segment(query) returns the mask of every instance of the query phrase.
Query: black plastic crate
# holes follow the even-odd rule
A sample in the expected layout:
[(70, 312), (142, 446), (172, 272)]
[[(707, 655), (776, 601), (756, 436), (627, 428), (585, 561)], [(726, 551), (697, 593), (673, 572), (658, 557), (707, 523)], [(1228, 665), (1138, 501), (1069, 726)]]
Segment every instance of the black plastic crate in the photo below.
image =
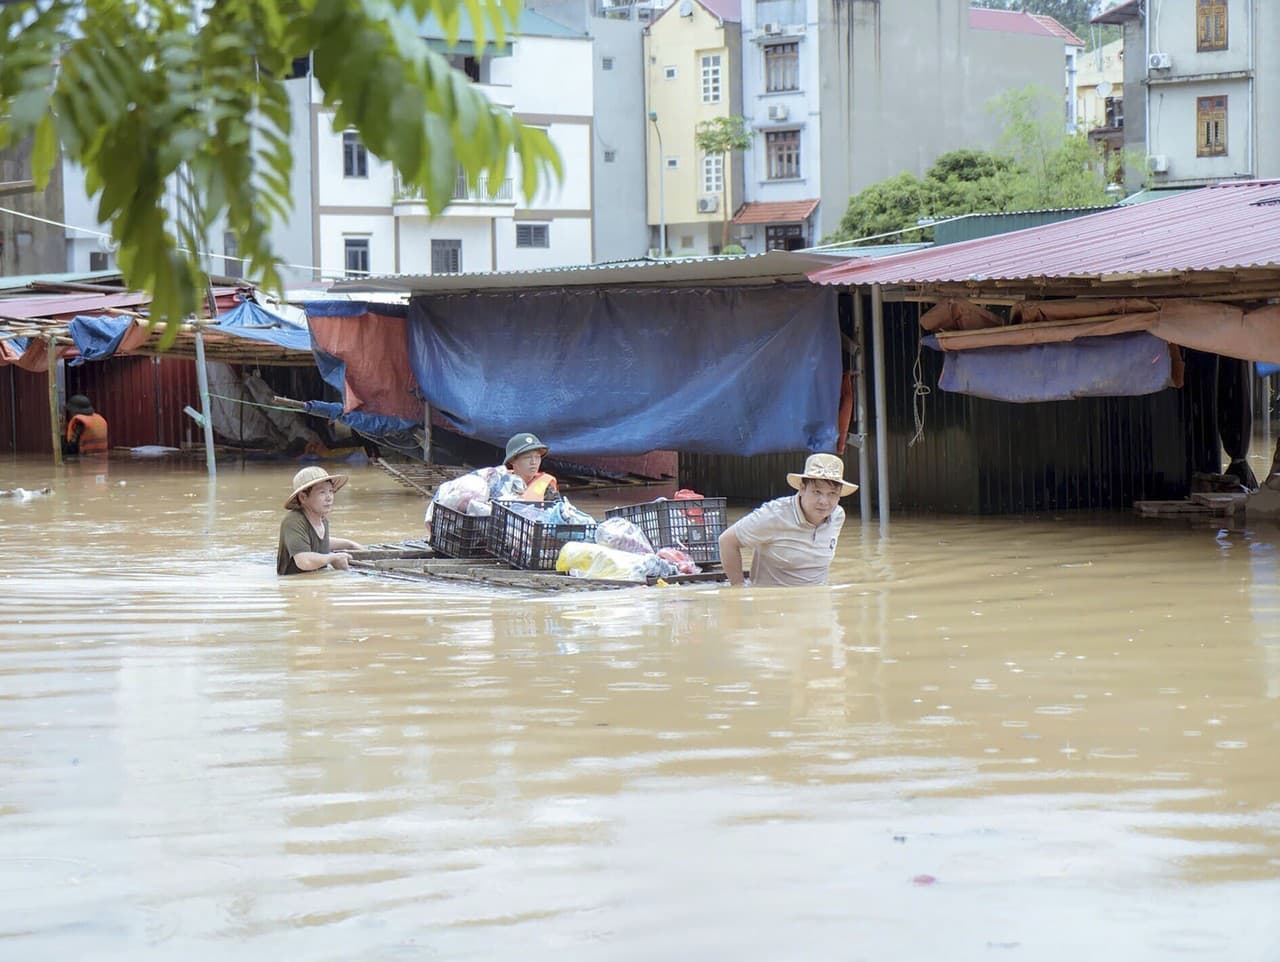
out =
[(543, 570), (554, 570), (559, 553), (564, 544), (573, 541), (595, 542), (596, 524), (556, 524), (531, 520), (510, 509), (507, 504), (530, 505), (544, 509), (552, 506), (555, 502), (537, 501), (494, 501), (488, 536), (488, 554), (522, 569)]
[(655, 550), (665, 547), (679, 548), (687, 553), (693, 561), (700, 564), (719, 563), (720, 556), (718, 540), (726, 526), (726, 498), (703, 498), (699, 499), (662, 499), (645, 503), (609, 509), (606, 513), (607, 518), (621, 517), (634, 523), (642, 530)]
[(433, 510), (431, 531), (429, 543), (437, 554), (451, 558), (487, 558), (487, 546), (490, 517), (471, 516), (436, 503)]

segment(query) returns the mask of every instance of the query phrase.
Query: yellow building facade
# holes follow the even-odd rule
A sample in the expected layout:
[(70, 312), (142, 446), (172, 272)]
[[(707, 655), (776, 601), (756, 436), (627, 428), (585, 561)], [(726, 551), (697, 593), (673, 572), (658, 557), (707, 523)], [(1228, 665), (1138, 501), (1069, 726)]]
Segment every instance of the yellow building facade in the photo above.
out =
[(736, 4), (677, 0), (649, 25), (644, 36), (646, 111), (646, 179), (651, 248), (660, 248), (660, 235), (665, 227), (666, 249), (674, 255), (719, 253), (722, 240), (722, 224), (741, 205), (743, 197), (743, 162), (741, 153), (705, 157), (696, 147), (695, 136), (698, 124), (714, 118), (741, 115), (741, 33)]

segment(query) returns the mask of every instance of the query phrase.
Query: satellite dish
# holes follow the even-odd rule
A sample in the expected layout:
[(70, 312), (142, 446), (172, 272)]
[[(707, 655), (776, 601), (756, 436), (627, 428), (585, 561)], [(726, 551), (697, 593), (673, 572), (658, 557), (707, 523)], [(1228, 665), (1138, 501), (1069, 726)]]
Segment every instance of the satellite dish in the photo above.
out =
[(1106, 98), (1110, 96), (1114, 86), (1108, 81), (1103, 80), (1095, 87), (1097, 95), (1101, 98)]
[(679, 15), (682, 17), (690, 17), (693, 13), (693, 7), (692, 0), (681, 0), (678, 10)]

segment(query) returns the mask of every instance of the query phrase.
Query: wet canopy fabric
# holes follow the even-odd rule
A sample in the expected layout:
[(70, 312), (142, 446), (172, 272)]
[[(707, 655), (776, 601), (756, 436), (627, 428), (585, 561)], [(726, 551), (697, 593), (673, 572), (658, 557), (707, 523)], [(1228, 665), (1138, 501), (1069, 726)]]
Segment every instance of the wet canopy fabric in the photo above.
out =
[(105, 316), (77, 316), (68, 323), (68, 331), (80, 355), (69, 362), (74, 367), (86, 362), (105, 359), (114, 355), (120, 348), (121, 343), (135, 323), (133, 317)]
[[(938, 382), (939, 389), (1000, 401), (1023, 403), (1095, 397), (1137, 396), (1154, 393), (1175, 384), (1175, 371), (1169, 343), (1144, 331), (1103, 337), (1084, 337), (1073, 341), (945, 352), (943, 369)], [(934, 337), (925, 337), (924, 344), (933, 346)]]
[(518, 430), (534, 430), (560, 454), (634, 454), (662, 448), (747, 455), (800, 450), (834, 451), (841, 376), (840, 346), (834, 289), (801, 285), (709, 289), (556, 289), (488, 294), (444, 294), (415, 297), (411, 303), (407, 330), (410, 361), (422, 393), (454, 431), (499, 444)]
[(323, 378), (342, 393), (345, 413), (358, 412), (392, 417), (409, 424), (422, 423), (423, 406), (408, 359), (405, 330), (405, 305), (341, 300), (307, 302), (304, 306), (313, 340), (312, 350)]

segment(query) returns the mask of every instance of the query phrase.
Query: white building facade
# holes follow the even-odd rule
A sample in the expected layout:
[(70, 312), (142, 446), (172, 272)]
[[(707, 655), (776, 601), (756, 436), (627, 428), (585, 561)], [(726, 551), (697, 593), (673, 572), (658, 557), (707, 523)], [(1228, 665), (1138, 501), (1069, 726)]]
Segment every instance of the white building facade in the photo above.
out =
[(748, 0), (742, 4), (742, 79), (744, 115), (755, 135), (745, 159), (745, 205), (735, 213), (734, 238), (749, 254), (775, 249), (798, 249), (814, 244), (831, 225), (824, 228), (820, 203), (821, 151), (820, 73), (817, 40), (819, 0)]
[(320, 106), (317, 89), (311, 106), (314, 218), (312, 262), (331, 274), (449, 273), (529, 269), (587, 263), (595, 259), (592, 215), (593, 155), (593, 56), (591, 39), (527, 11), (522, 16), (520, 35), (501, 51), (487, 50), (480, 59), (463, 54), (455, 58), (490, 101), (512, 110), (523, 123), (544, 129), (561, 157), (563, 178), (528, 198), (521, 192), (518, 164), (513, 162), (498, 189), (483, 181), (474, 189), (459, 175), (451, 205), (432, 219), (420, 192), (403, 185), (392, 166), (367, 152), (355, 132), (336, 129), (332, 112)]

